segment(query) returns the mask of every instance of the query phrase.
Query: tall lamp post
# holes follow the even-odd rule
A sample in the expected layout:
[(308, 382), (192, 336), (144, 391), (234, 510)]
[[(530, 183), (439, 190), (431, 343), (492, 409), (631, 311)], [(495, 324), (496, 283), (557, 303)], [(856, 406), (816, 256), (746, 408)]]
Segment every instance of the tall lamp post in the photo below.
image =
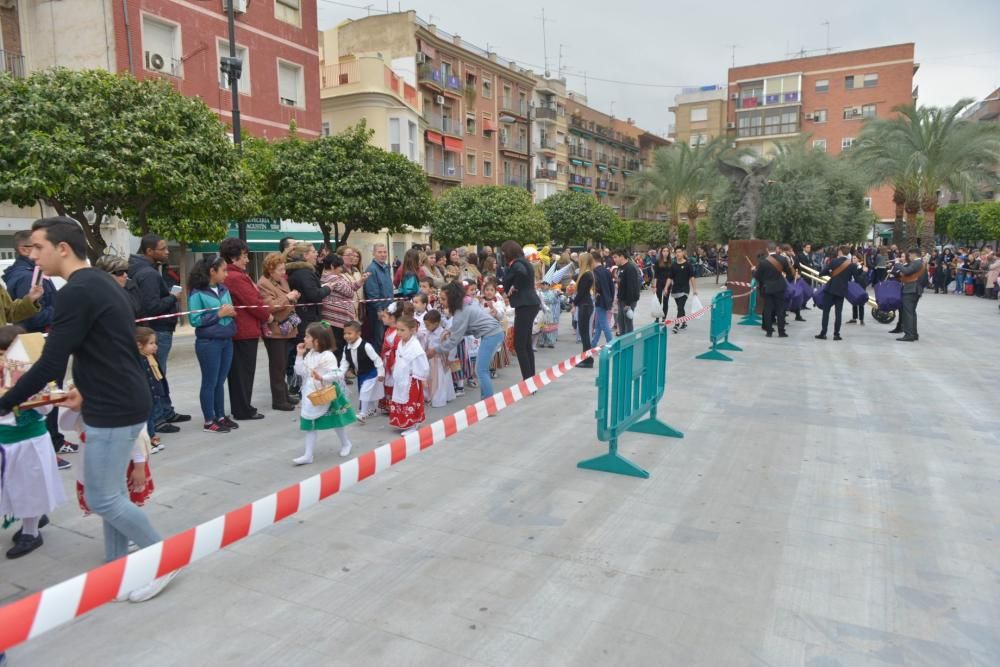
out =
[[(232, 104), (231, 106), (233, 133), (233, 141), (239, 154), (242, 155), (241, 122), (239, 104), (239, 92), (238, 88), (242, 70), (242, 59), (237, 58), (235, 30), (235, 3), (240, 0), (230, 0), (226, 1), (228, 26), (229, 55), (221, 57), (220, 62), (221, 73), (226, 76), (230, 87)], [(247, 240), (246, 222), (241, 220), (238, 223), (238, 236), (243, 242)], [(251, 0), (244, 0), (247, 9)]]
[[(532, 179), (531, 175), (532, 167), (532, 138), (531, 134), (533, 102), (528, 105), (526, 110), (527, 136), (527, 158), (528, 164), (526, 181), (525, 186), (528, 192), (532, 193)], [(518, 119), (514, 116), (509, 114), (503, 114), (499, 116), (499, 121), (505, 123), (516, 123)]]

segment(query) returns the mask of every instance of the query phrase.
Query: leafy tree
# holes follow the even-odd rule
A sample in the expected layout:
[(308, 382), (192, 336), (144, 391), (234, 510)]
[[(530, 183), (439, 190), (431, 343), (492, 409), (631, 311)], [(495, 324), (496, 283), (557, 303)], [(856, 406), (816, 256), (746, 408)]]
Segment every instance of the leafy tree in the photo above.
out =
[(533, 205), (530, 193), (523, 189), (514, 187), (486, 185), (482, 186), (451, 188), (438, 198), (431, 227), (435, 240), (443, 245), (452, 246), (479, 243), (494, 245), (513, 239), (521, 243), (548, 243), (551, 238), (549, 223), (541, 209)]
[[(700, 218), (697, 222), (696, 234), (698, 245), (707, 245), (714, 242), (713, 230), (711, 220), (707, 218)], [(678, 227), (678, 238), (687, 238), (690, 233), (689, 227), (687, 223), (681, 223)]]
[(384, 230), (393, 233), (427, 225), (432, 209), (431, 193), (421, 168), (400, 154), (387, 152), (368, 143), (373, 132), (363, 122), (334, 136), (305, 141), (294, 135), (273, 145), (274, 155), (271, 167), (269, 206), (277, 216), (317, 223), (326, 243), (344, 244), (353, 231), (378, 233)]
[(539, 205), (550, 226), (553, 239), (564, 246), (589, 240), (602, 242), (615, 216), (614, 211), (609, 207), (598, 202), (593, 196), (574, 191), (563, 191), (555, 194), (543, 200)]
[(148, 230), (151, 217), (169, 212), (172, 217), (197, 220), (200, 213), (234, 204), (234, 198), (226, 194), (239, 179), (238, 159), (219, 118), (199, 99), (182, 96), (168, 81), (157, 78), (141, 80), (100, 70), (75, 71), (60, 68), (36, 72), (23, 80), (0, 75), (0, 184), (0, 198), (25, 207), (42, 202), (80, 222), (88, 241), (88, 253), (93, 261), (107, 248), (100, 227), (106, 216), (117, 215), (127, 218), (137, 229)]
[(623, 220), (617, 217), (612, 223), (605, 238), (606, 245), (613, 249), (623, 248), (630, 249), (634, 241), (633, 235), (634, 229), (632, 221)]
[(951, 204), (938, 209), (936, 217), (936, 224), (940, 230), (945, 230), (949, 238), (958, 242), (977, 242), (1000, 237), (1000, 202), (978, 202), (967, 204)]
[[(676, 228), (679, 222), (679, 213), (683, 208), (692, 224), (696, 222), (701, 213), (700, 207), (716, 187), (721, 177), (716, 164), (717, 159), (727, 148), (727, 139), (720, 136), (709, 143), (692, 148), (686, 142), (658, 149), (654, 152), (651, 168), (638, 173), (630, 181), (630, 191), (637, 196), (635, 211), (654, 210), (661, 206), (666, 206), (670, 212), (672, 225)], [(692, 226), (686, 239), (688, 252), (694, 252), (697, 242), (696, 229)]]
[(671, 243), (670, 233), (671, 231), (669, 223), (665, 221), (647, 220), (635, 220), (631, 221), (633, 236), (633, 242), (637, 243), (641, 243), (654, 248), (660, 247)]

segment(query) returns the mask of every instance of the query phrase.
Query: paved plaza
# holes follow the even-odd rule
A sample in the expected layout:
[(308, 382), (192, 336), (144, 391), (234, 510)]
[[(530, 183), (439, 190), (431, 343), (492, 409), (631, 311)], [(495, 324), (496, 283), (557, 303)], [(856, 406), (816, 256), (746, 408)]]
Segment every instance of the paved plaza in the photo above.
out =
[[(920, 343), (897, 343), (883, 324), (845, 325), (843, 342), (814, 340), (821, 313), (806, 311), (807, 323), (791, 323), (789, 339), (765, 338), (759, 328), (734, 326), (732, 341), (744, 348), (731, 364), (693, 359), (707, 349), (708, 317), (669, 339), (667, 391), (659, 417), (686, 434), (681, 441), (631, 433), (621, 441), (621, 453), (652, 473), (647, 480), (577, 469), (576, 462), (601, 453), (594, 426), (595, 370), (577, 369), (530, 397), (420, 455), (187, 568), (161, 596), (145, 604), (111, 604), (9, 652), (10, 666), (115, 665), (606, 665), (1000, 665), (1000, 420), (996, 406), (1000, 366), (992, 350), (999, 321), (996, 301), (928, 294), (920, 301)], [(176, 339), (168, 370), (177, 408), (196, 417), (151, 460), (156, 490), (146, 510), (163, 534), (178, 532), (339, 463), (333, 434), (321, 436), (316, 465), (295, 469), (290, 460), (302, 452), (296, 414), (270, 412), (263, 347), (258, 367), (256, 404), (268, 417), (228, 435), (203, 434), (198, 425), (198, 373), (191, 337)], [(1, 565), (0, 601), (6, 602), (99, 565), (103, 550), (99, 518), (81, 516), (74, 502), (55, 511), (41, 550)], [(394, 437), (384, 418), (351, 431), (359, 454)], [(558, 347), (539, 352), (539, 369), (577, 353), (566, 313)], [(437, 419), (479, 398), (474, 392), (430, 416)], [(650, 321), (653, 299), (647, 290), (638, 312), (640, 325)], [(513, 366), (499, 374), (502, 387), (519, 375)], [(707, 304), (714, 287), (705, 279), (701, 296)], [(61, 474), (72, 492), (76, 469)]]

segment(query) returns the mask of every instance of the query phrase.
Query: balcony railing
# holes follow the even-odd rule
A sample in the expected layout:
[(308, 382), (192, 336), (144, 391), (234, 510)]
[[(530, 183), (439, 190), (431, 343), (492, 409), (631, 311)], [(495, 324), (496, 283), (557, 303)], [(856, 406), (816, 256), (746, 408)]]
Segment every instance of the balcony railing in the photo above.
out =
[(569, 155), (572, 157), (576, 157), (589, 160), (593, 160), (593, 150), (574, 145), (570, 145), (569, 150)]
[(616, 182), (612, 181), (610, 184), (609, 191), (612, 192), (616, 193), (620, 191), (620, 184)]
[(760, 125), (743, 127), (738, 128), (737, 135), (738, 138), (792, 134), (796, 134), (800, 131), (800, 127), (798, 123), (792, 123), (776, 124), (761, 126)]
[(425, 171), (429, 177), (447, 180), (461, 181), (463, 177), (463, 170), (462, 165), (448, 164), (428, 156), (425, 160)]
[(605, 165), (609, 164), (609, 159), (607, 155), (603, 153), (598, 152), (596, 158), (597, 162)]
[(501, 136), (499, 143), (499, 148), (507, 150), (527, 154), (527, 142), (523, 139), (516, 139), (512, 137), (505, 138)]
[(443, 90), (445, 86), (445, 78), (441, 71), (425, 64), (418, 69), (418, 83), (429, 85), (438, 89)]
[(512, 98), (502, 98), (501, 111), (504, 112), (526, 118), (528, 115), (528, 107), (526, 102), (520, 100), (515, 102)]
[(536, 120), (548, 120), (555, 121), (557, 118), (557, 112), (555, 108), (543, 107), (536, 107), (534, 115)]
[(546, 169), (540, 168), (536, 170), (536, 179), (543, 179), (554, 180), (558, 179), (558, 174), (557, 170), (553, 169)]
[(462, 136), (464, 132), (464, 128), (463, 124), (448, 116), (432, 112), (424, 113), (430, 128), (454, 136)]
[(542, 151), (555, 152), (557, 149), (557, 145), (555, 141), (551, 139), (546, 138), (545, 140), (537, 142), (533, 144), (535, 151)]
[(610, 162), (610, 166), (618, 167), (621, 165), (621, 161), (619, 157), (612, 157)]
[(640, 169), (640, 162), (637, 160), (628, 160), (626, 163), (626, 169), (635, 171)]
[(801, 99), (799, 90), (782, 93), (774, 93), (761, 96), (741, 97), (736, 100), (736, 109), (749, 109), (782, 104), (794, 104), (799, 103)]
[(576, 185), (587, 186), (592, 186), (593, 182), (593, 178), (588, 176), (584, 176), (575, 174), (570, 174), (568, 178), (570, 184)]
[(526, 177), (516, 176), (507, 176), (504, 181), (506, 185), (515, 187), (524, 188), (527, 186), (527, 181)]
[(452, 75), (445, 77), (445, 85), (447, 89), (452, 90), (459, 92), (464, 92), (464, 87), (457, 76)]
[(321, 68), (321, 88), (329, 88), (361, 82), (361, 78), (360, 65), (358, 61), (326, 65)]
[(9, 73), (16, 78), (23, 78), (26, 76), (24, 56), (20, 54), (0, 49), (0, 72), (5, 72)]

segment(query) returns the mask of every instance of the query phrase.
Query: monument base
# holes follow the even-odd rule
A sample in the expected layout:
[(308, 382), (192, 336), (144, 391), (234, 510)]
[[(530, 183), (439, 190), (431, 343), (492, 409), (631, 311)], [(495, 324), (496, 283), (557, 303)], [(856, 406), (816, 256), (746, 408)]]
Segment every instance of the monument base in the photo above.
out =
[[(767, 252), (768, 240), (730, 240), (728, 246), (728, 266), (727, 281), (750, 283), (752, 276), (752, 270), (758, 263), (757, 254)], [(733, 314), (747, 315), (749, 296), (733, 299)], [(740, 294), (746, 292), (749, 288), (738, 286), (731, 287), (734, 294)], [(762, 300), (758, 298), (757, 309), (758, 313), (762, 312)]]

